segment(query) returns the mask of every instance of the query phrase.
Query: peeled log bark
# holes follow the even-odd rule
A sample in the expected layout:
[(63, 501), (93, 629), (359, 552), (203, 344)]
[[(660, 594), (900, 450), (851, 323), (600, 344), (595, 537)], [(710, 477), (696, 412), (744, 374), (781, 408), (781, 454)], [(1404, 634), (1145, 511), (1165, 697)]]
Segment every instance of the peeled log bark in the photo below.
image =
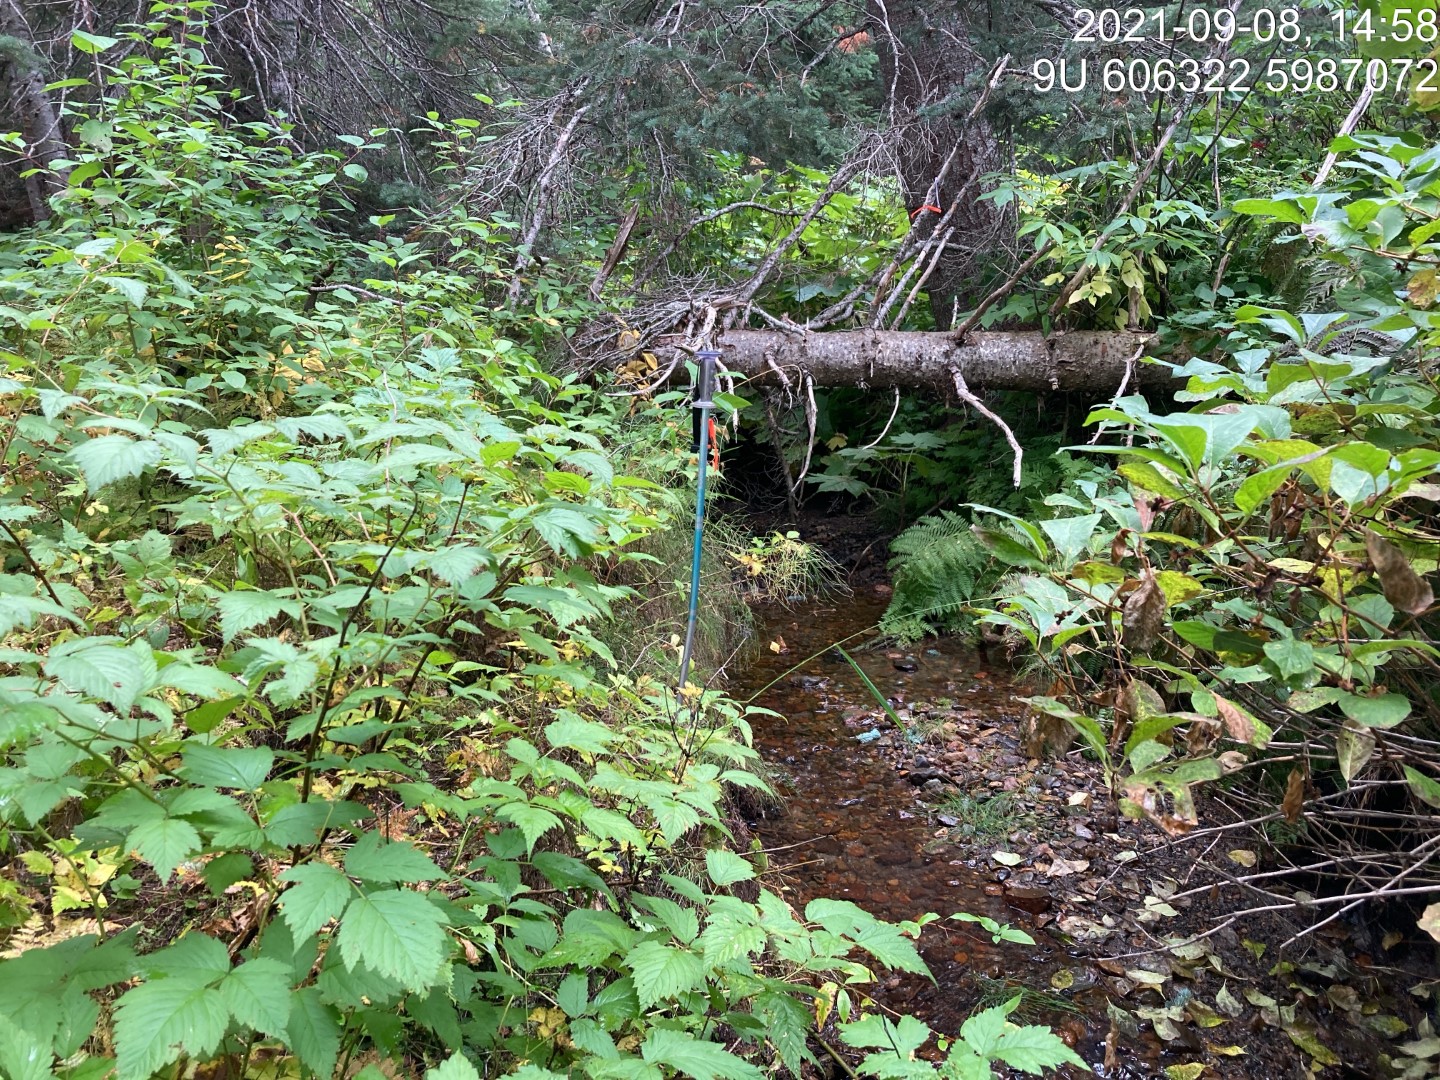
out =
[[(729, 331), (717, 339), (723, 366), (757, 384), (784, 385), (776, 367), (797, 386), (802, 372), (808, 373), (816, 385), (887, 389), (893, 387), (953, 394), (957, 369), (971, 390), (1088, 391), (1107, 397), (1114, 394), (1125, 375), (1127, 363), (1152, 336), (1144, 333), (1080, 331), (1052, 335), (1048, 339), (1037, 332), (973, 332), (959, 345), (948, 333), (856, 330), (790, 334), (778, 331)], [(1128, 385), (1163, 383), (1170, 378), (1169, 369), (1137, 362)], [(669, 363), (674, 351), (660, 348), (662, 362)]]

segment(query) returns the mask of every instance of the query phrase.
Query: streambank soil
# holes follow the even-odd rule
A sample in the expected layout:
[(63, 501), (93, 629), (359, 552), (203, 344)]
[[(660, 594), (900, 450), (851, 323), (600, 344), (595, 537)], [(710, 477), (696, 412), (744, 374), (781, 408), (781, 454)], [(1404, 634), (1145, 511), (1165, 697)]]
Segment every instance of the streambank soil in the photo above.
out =
[[(1074, 751), (1047, 762), (1027, 755), (1021, 742), (1022, 695), (1006, 664), (953, 640), (902, 651), (859, 648), (885, 608), (884, 590), (871, 586), (836, 602), (761, 611), (764, 652), (736, 690), (760, 691), (756, 701), (779, 715), (756, 720), (756, 743), (783, 779), (784, 811), (754, 824), (798, 904), (820, 895), (852, 900), (880, 916), (896, 920), (965, 911), (1010, 923), (1033, 935), (1035, 946), (998, 945), (976, 925), (946, 920), (926, 928), (920, 946), (936, 981), (892, 976), (875, 994), (881, 1006), (918, 1015), (940, 1033), (953, 1034), (975, 1008), (1021, 996), (1023, 1019), (1052, 1025), (1102, 1077), (1168, 1080), (1215, 1078), (1387, 1077), (1410, 1045), (1413, 1077), (1440, 1076), (1440, 1046), (1413, 988), (1434, 985), (1433, 947), (1401, 912), (1391, 926), (1343, 919), (1296, 938), (1317, 920), (1275, 912), (1234, 919), (1257, 900), (1230, 887), (1234, 876), (1265, 869), (1264, 848), (1233, 833), (1206, 833), (1216, 819), (1180, 841), (1116, 815), (1099, 764)], [(844, 656), (826, 646), (854, 635), (846, 647), (891, 706), (894, 718), (881, 708)]]

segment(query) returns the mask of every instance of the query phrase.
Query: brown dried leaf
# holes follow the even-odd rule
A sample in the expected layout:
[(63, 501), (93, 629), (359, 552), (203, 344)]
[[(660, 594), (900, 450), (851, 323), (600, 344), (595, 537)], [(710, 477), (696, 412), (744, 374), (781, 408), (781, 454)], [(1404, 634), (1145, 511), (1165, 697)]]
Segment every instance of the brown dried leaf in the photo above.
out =
[(1256, 731), (1254, 718), (1219, 694), (1213, 694), (1221, 718), (1230, 737), (1237, 742), (1249, 745), (1254, 742)]
[(1127, 555), (1129, 546), (1128, 542), (1129, 530), (1121, 528), (1112, 540), (1109, 555), (1110, 562), (1115, 565), (1119, 565)]
[(1299, 822), (1302, 814), (1305, 797), (1305, 776), (1302, 770), (1296, 768), (1291, 770), (1287, 782), (1286, 791), (1281, 805), (1281, 809), (1287, 822), (1293, 825)]
[(1123, 640), (1126, 647), (1136, 652), (1145, 652), (1155, 644), (1163, 627), (1166, 605), (1164, 594), (1152, 571), (1147, 570), (1142, 573), (1140, 585), (1127, 598), (1122, 608), (1123, 630)]
[(1365, 542), (1367, 554), (1380, 580), (1385, 597), (1396, 608), (1411, 614), (1421, 614), (1434, 604), (1434, 594), (1430, 585), (1414, 571), (1403, 551), (1371, 530), (1366, 530)]
[(1196, 717), (1189, 725), (1185, 739), (1185, 748), (1187, 756), (1199, 758), (1207, 754), (1218, 742), (1221, 728), (1218, 723), (1208, 718)]

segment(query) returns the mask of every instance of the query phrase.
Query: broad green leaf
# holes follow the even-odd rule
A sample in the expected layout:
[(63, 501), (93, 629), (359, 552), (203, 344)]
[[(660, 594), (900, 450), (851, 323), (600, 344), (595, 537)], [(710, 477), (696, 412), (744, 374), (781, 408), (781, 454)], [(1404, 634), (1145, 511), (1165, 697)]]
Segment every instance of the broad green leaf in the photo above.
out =
[(687, 1032), (653, 1026), (649, 1031), (641, 1048), (641, 1055), (646, 1062), (665, 1065), (697, 1080), (761, 1080), (764, 1074), (754, 1065), (731, 1053), (716, 1043), (699, 1040)]
[(129, 847), (137, 851), (142, 858), (151, 864), (162, 881), (166, 881), (178, 865), (199, 851), (201, 847), (201, 838), (193, 825), (178, 818), (162, 817), (135, 826), (130, 832), (126, 841)]
[(448, 941), (443, 928), (448, 921), (441, 909), (418, 894), (407, 890), (388, 890), (352, 900), (346, 909), (339, 930), (339, 946), (341, 957), (352, 970), (362, 965), (414, 992), (423, 993), (439, 979), (446, 958)]
[(346, 853), (344, 862), (346, 873), (363, 880), (378, 883), (422, 882), (436, 880), (444, 876), (443, 871), (426, 855), (410, 843), (401, 841), (387, 841), (377, 830), (364, 834)]
[(724, 965), (733, 960), (755, 955), (765, 948), (768, 938), (766, 933), (752, 915), (743, 915), (739, 912), (722, 909), (711, 913), (704, 931), (700, 935), (696, 942), (703, 952), (705, 963), (713, 966)]
[(1263, 470), (1247, 477), (1237, 489), (1234, 499), (1235, 506), (1243, 513), (1250, 514), (1267, 501), (1283, 485), (1290, 475), (1293, 467), (1289, 465), (1282, 465)]
[(713, 849), (705, 853), (707, 872), (712, 882), (719, 888), (739, 882), (750, 880), (755, 877), (754, 869), (747, 860), (733, 852), (721, 849)]
[(223, 639), (228, 643), (241, 633), (268, 622), (283, 613), (298, 619), (301, 607), (296, 601), (279, 596), (269, 591), (253, 589), (230, 591), (218, 599), (216, 606), (220, 614), (220, 622)]
[(307, 987), (293, 992), (289, 996), (289, 1019), (287, 1030), (289, 1046), (305, 1067), (318, 1077), (329, 1077), (333, 1075), (338, 1058), (341, 1030), (337, 1011), (322, 1001), (319, 991), (314, 987)]
[(1292, 199), (1247, 198), (1235, 201), (1232, 205), (1233, 211), (1238, 214), (1265, 217), (1293, 224), (1304, 224), (1308, 222), (1308, 217)]
[(1069, 566), (1077, 562), (1085, 551), (1101, 519), (1100, 513), (1076, 517), (1049, 519), (1040, 522), (1040, 526), (1050, 538), (1063, 565)]
[(461, 1053), (456, 1053), (439, 1066), (428, 1070), (425, 1074), (425, 1080), (480, 1080), (480, 1075), (475, 1066), (465, 1057)]
[(208, 986), (208, 977), (172, 976), (149, 981), (126, 992), (118, 1001), (114, 1026), (118, 1080), (147, 1080), (151, 1075), (177, 1060), (183, 1052), (203, 1062), (218, 1049), (229, 1021), (229, 1011), (220, 992)]
[(0, 1074), (11, 1080), (53, 1080), (55, 1075), (50, 1068), (53, 1063), (52, 1040), (50, 1033), (36, 1030), (32, 1027), (23, 1027), (0, 1013)]
[(71, 45), (78, 51), (91, 55), (108, 50), (118, 44), (118, 39), (101, 35), (92, 34), (86, 31), (77, 29), (72, 32), (71, 39)]
[(1411, 702), (1406, 698), (1396, 693), (1385, 693), (1374, 697), (1352, 694), (1347, 694), (1337, 700), (1341, 710), (1348, 718), (1367, 727), (1390, 728), (1400, 724), (1411, 712)]
[(322, 862), (309, 862), (288, 869), (280, 877), (290, 885), (281, 895), (278, 902), (286, 924), (297, 941), (303, 941), (333, 918), (339, 917), (354, 894), (354, 886), (347, 877), (334, 867)]
[(214, 937), (191, 930), (174, 943), (143, 958), (142, 967), (148, 977), (155, 978), (174, 976), (193, 977), (202, 981), (213, 982), (231, 971), (230, 956), (224, 944)]
[(655, 941), (645, 941), (631, 949), (626, 958), (634, 976), (635, 986), (642, 1007), (649, 1008), (659, 1003), (673, 1000), (680, 993), (698, 989), (704, 979), (704, 966), (699, 956), (689, 950), (674, 948)]
[(251, 791), (258, 789), (267, 780), (275, 759), (275, 752), (267, 747), (248, 748), (233, 746), (217, 746), (200, 743), (192, 743), (186, 747), (180, 772), (185, 779), (194, 784)]
[(1440, 808), (1440, 783), (1410, 766), (1406, 765), (1404, 769), (1405, 775), (1411, 789), (1417, 797), (1430, 806)]
[(619, 737), (618, 733), (602, 723), (590, 721), (570, 712), (546, 726), (545, 731), (546, 740), (554, 747), (575, 749), (587, 753), (603, 753), (608, 745)]
[(288, 1025), (290, 1010), (289, 995), (291, 987), (289, 968), (278, 960), (264, 957), (247, 961), (229, 972), (218, 985), (218, 989), (230, 1013), (236, 1021), (272, 1037), (284, 1039)]
[(892, 1050), (903, 1058), (911, 1058), (931, 1037), (932, 1032), (924, 1023), (911, 1016), (901, 1016), (896, 1022), (878, 1014), (872, 1013), (857, 1021), (840, 1025), (841, 1038), (848, 1045), (860, 1048), (878, 1047)]
[(526, 840), (529, 849), (533, 850), (535, 843), (549, 831), (561, 825), (561, 820), (549, 810), (526, 802), (513, 802), (500, 807), (495, 816), (512, 823), (519, 827)]
[(54, 649), (44, 664), (45, 673), (70, 688), (110, 704), (122, 715), (128, 715), (137, 699), (155, 686), (158, 676), (153, 650), (141, 641), (126, 647), (108, 644), (94, 644), (83, 641), (67, 644), (64, 652)]
[(1061, 1038), (1048, 1028), (1040, 1026), (1023, 1026), (1007, 1029), (997, 1040), (993, 1052), (995, 1058), (1026, 1073), (1038, 1074), (1063, 1064), (1070, 1064), (1088, 1070), (1087, 1065)]
[(1283, 638), (1277, 640), (1266, 642), (1263, 648), (1265, 656), (1274, 663), (1282, 678), (1287, 679), (1308, 674), (1315, 669), (1314, 648), (1309, 643), (1290, 638)]
[(158, 464), (163, 455), (163, 449), (158, 443), (150, 440), (139, 440), (120, 435), (111, 434), (92, 438), (75, 447), (69, 455), (85, 476), (89, 491), (93, 493), (112, 483), (141, 475), (145, 470)]

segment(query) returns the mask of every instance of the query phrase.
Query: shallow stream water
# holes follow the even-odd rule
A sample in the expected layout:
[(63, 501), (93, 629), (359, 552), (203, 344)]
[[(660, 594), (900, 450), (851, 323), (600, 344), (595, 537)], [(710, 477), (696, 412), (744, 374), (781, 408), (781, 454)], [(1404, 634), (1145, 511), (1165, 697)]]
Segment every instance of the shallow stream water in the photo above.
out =
[[(731, 689), (741, 698), (760, 690), (754, 702), (780, 715), (754, 718), (756, 744), (767, 762), (780, 772), (784, 811), (755, 823), (774, 869), (782, 871), (797, 908), (816, 896), (848, 899), (889, 920), (913, 919), (926, 912), (987, 915), (1031, 932), (1037, 945), (992, 944), (989, 935), (972, 924), (944, 920), (926, 928), (919, 944), (936, 982), (909, 975), (889, 978), (874, 994), (881, 1005), (918, 1016), (941, 1034), (954, 1034), (984, 995), (1002, 995), (1017, 985), (1048, 989), (1052, 973), (1077, 964), (1064, 947), (1035, 926), (1031, 915), (1008, 905), (997, 882), (998, 868), (944, 853), (926, 853), (937, 827), (912, 787), (863, 733), (890, 722), (849, 664), (830, 646), (875, 624), (886, 602), (871, 594), (760, 612), (763, 653)], [(905, 720), (910, 703), (949, 699), (955, 708), (1013, 732), (1020, 710), (1004, 665), (989, 666), (977, 651), (954, 639), (908, 650), (898, 664), (892, 652), (859, 650), (865, 637), (858, 637), (850, 653)], [(1108, 1023), (1104, 993), (1083, 989), (1094, 981), (1082, 975), (1064, 1001), (1071, 1010), (1034, 1017), (1057, 1028), (1092, 1065), (1101, 1062)], [(1139, 1077), (1153, 1074), (1137, 1062), (1137, 1069), (1108, 1075)], [(1016, 769), (1025, 760), (1016, 743)]]

